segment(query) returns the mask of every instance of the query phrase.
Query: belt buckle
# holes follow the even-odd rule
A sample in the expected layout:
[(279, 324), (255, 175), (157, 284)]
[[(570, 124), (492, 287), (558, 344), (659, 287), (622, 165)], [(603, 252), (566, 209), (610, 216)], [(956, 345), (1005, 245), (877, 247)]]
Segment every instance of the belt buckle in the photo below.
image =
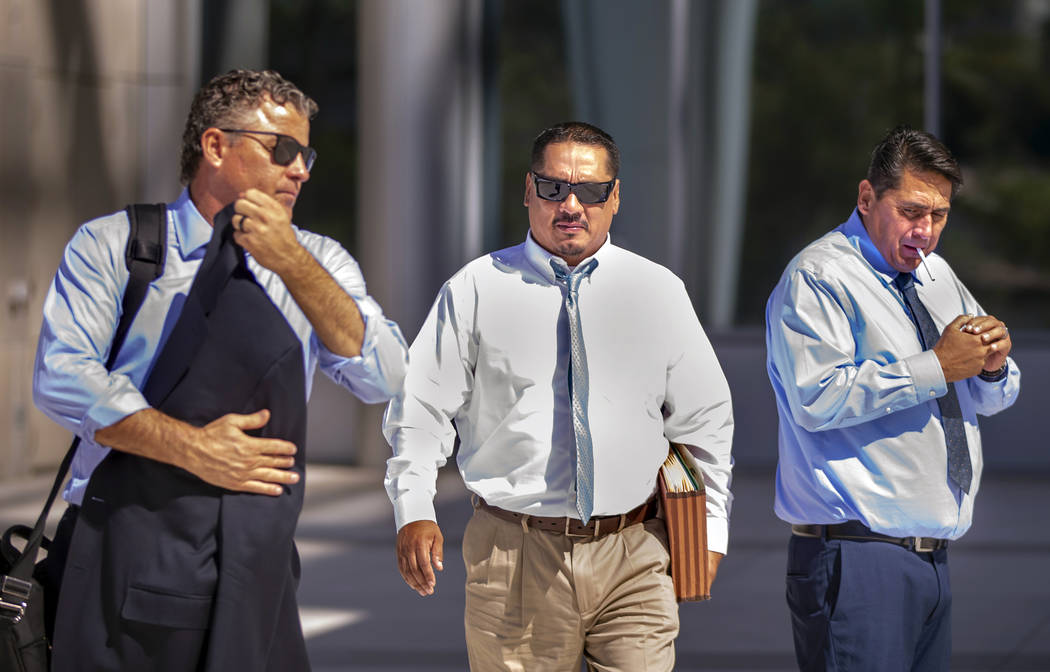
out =
[(916, 552), (934, 552), (937, 548), (938, 539), (923, 537), (912, 537), (911, 542), (912, 550)]

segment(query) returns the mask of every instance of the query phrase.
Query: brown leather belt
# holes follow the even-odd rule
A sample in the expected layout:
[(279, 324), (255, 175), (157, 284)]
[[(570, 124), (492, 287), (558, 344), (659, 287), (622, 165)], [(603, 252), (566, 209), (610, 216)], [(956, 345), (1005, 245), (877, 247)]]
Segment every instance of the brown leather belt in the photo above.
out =
[(654, 518), (658, 510), (658, 499), (654, 496), (641, 505), (624, 514), (607, 516), (593, 516), (585, 526), (580, 519), (565, 517), (542, 517), (510, 511), (489, 505), (484, 499), (478, 498), (478, 507), (497, 517), (543, 531), (573, 537), (582, 537), (599, 538), (612, 533), (618, 532), (629, 526)]
[(878, 541), (896, 544), (917, 552), (930, 552), (946, 548), (949, 540), (926, 537), (893, 537), (874, 532), (858, 521), (849, 521), (842, 523), (827, 525), (803, 525), (791, 524), (792, 533), (798, 536), (816, 538), (868, 541)]

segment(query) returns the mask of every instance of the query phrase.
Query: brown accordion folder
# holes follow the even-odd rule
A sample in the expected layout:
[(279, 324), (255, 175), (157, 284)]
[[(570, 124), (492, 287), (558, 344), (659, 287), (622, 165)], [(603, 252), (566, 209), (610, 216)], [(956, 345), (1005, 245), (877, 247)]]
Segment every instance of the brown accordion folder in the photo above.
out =
[(710, 581), (708, 573), (707, 553), (706, 493), (703, 479), (694, 469), (684, 446), (672, 443), (667, 460), (661, 468), (658, 479), (660, 495), (669, 542), (671, 574), (677, 601), (700, 601), (710, 599)]

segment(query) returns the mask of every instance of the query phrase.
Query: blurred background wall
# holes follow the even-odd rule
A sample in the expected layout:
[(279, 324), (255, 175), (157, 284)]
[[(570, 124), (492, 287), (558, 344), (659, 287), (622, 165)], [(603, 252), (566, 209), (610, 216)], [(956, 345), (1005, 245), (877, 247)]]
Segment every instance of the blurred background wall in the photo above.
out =
[(200, 74), (201, 12), (197, 3), (128, 1), (0, 0), (0, 146), (0, 299), (0, 478), (14, 478), (55, 466), (69, 444), (68, 434), (46, 419), (32, 405), (30, 384), (42, 302), (64, 246), (80, 222), (138, 200), (165, 201), (177, 194), (176, 156), (182, 122)]
[[(735, 448), (738, 466), (768, 468), (776, 459), (775, 410), (764, 371), (763, 308), (783, 266), (803, 245), (848, 218), (873, 145), (899, 122), (933, 130), (957, 153), (966, 178), (940, 249), (984, 306), (1010, 324), (1025, 389), (1013, 410), (982, 423), (988, 468), (1050, 470), (1036, 421), (1050, 393), (1050, 49), (1050, 0), (835, 0), (165, 0), (0, 0), (0, 116), (3, 136), (0, 223), (0, 481), (48, 471), (63, 453), (69, 437), (32, 407), (30, 385), (41, 303), (64, 245), (79, 223), (136, 201), (171, 201), (178, 195), (177, 149), (190, 99), (202, 81), (234, 67), (277, 68), (321, 104), (310, 138), (320, 157), (296, 208), (296, 223), (339, 239), (361, 263), (371, 292), (412, 340), (440, 284), (464, 262), (487, 251), (522, 241), (528, 224), (521, 198), (531, 138), (546, 125), (571, 118), (589, 121), (609, 130), (623, 149), (622, 208), (613, 225), (614, 241), (670, 267), (683, 277), (731, 381), (738, 421)], [(377, 425), (383, 407), (367, 407), (319, 379), (311, 405), (310, 454), (316, 460), (375, 465), (389, 454)]]

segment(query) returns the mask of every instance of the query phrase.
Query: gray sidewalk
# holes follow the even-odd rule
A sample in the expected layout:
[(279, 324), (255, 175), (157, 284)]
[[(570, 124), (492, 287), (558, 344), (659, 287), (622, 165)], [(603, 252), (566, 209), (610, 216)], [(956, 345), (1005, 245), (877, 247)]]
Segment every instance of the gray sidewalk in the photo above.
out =
[[(396, 569), (391, 508), (382, 489), (380, 470), (311, 465), (308, 470), (307, 500), (298, 533), (304, 576), (299, 593), (304, 625), (315, 670), (373, 672), (459, 671), (467, 669), (462, 634), (463, 570), (459, 547), (471, 506), (456, 473), (446, 470), (439, 485), (438, 513), (446, 539), (446, 559), (435, 596), (422, 599), (404, 585)], [(1050, 473), (992, 473), (983, 478), (973, 529), (950, 550), (954, 602), (954, 671), (1050, 671), (1050, 523), (1044, 513)], [(712, 602), (681, 606), (682, 631), (678, 641), (678, 670), (786, 671), (795, 669), (783, 585), (787, 530), (772, 514), (772, 473), (767, 470), (746, 470), (735, 473), (730, 553), (721, 567)], [(33, 520), (49, 484), (46, 478), (0, 485), (0, 525)]]

